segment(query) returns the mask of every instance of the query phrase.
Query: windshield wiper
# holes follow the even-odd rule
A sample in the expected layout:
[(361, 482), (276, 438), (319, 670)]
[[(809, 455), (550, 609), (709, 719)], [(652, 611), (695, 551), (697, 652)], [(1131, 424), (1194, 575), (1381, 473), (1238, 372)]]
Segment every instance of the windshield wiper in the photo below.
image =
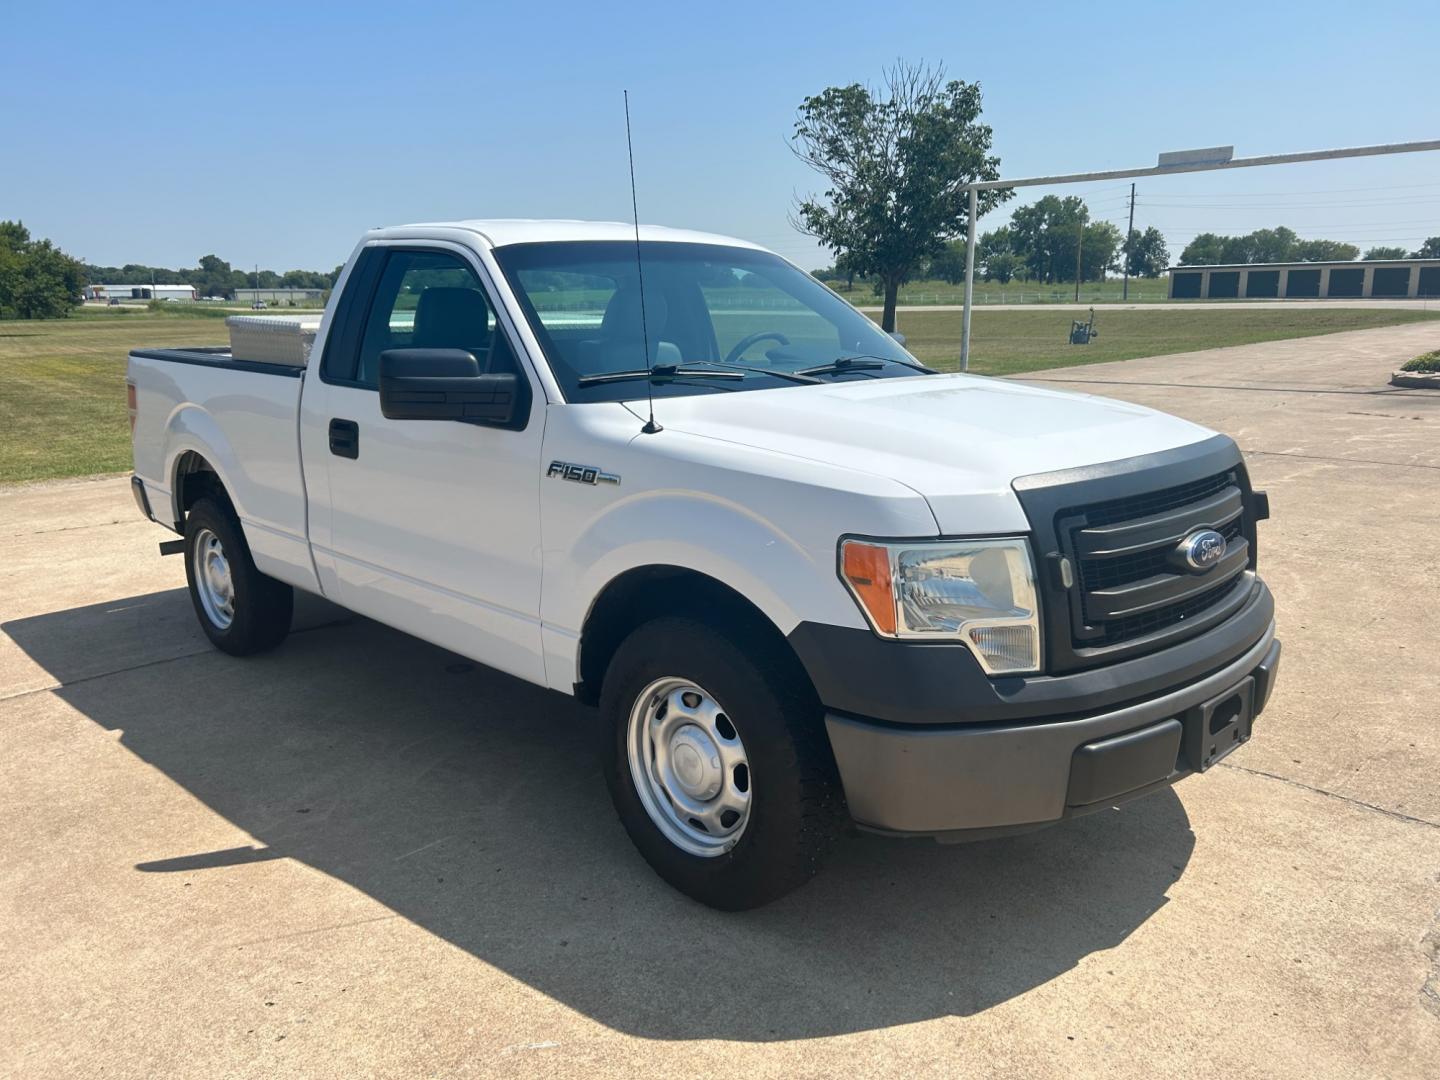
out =
[(800, 370), (797, 374), (809, 376), (843, 373), (851, 371), (874, 370), (882, 369), (886, 363), (903, 366), (922, 374), (937, 374), (934, 369), (888, 357), (869, 355), (861, 355), (840, 358), (829, 363)]
[[(795, 382), (813, 384), (822, 381), (805, 373), (752, 367), (747, 365), (728, 365), (712, 360), (685, 361), (683, 365), (658, 365), (651, 369), (605, 373), (583, 376), (577, 381), (580, 387), (602, 383), (642, 378), (651, 374), (664, 377), (677, 376), (692, 376), (731, 379), (742, 379), (748, 374), (768, 375)], [(698, 368), (689, 365), (705, 365)]]
[(802, 372), (756, 367), (744, 364), (726, 364), (720, 361), (706, 360), (690, 361), (686, 363), (702, 364), (722, 370), (771, 376), (796, 382), (812, 384), (822, 382), (818, 379)]
[(664, 377), (692, 377), (734, 380), (744, 379), (745, 375), (743, 371), (718, 370), (688, 367), (672, 364), (658, 364), (650, 368), (593, 374), (580, 377), (577, 381), (578, 387), (583, 387), (605, 383)]

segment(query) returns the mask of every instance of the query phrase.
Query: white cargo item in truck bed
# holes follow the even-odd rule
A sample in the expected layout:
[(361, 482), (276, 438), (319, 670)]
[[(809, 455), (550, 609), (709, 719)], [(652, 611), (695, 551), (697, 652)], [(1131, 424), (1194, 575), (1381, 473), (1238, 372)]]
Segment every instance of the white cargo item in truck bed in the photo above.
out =
[(238, 315), (225, 318), (230, 335), (231, 355), (234, 360), (280, 364), (304, 367), (320, 324), (320, 316), (265, 316)]

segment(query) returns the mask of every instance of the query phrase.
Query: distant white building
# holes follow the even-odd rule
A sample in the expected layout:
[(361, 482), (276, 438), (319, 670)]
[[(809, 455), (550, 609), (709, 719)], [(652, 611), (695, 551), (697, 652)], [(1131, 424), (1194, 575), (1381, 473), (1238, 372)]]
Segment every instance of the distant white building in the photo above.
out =
[(260, 300), (268, 305), (284, 305), (300, 307), (324, 307), (328, 290), (290, 287), (279, 287), (275, 288), (235, 288), (235, 301), (249, 304)]
[(97, 300), (117, 299), (122, 300), (135, 300), (168, 299), (197, 300), (197, 292), (194, 286), (182, 284), (170, 285), (93, 284), (85, 286), (84, 295), (86, 299)]

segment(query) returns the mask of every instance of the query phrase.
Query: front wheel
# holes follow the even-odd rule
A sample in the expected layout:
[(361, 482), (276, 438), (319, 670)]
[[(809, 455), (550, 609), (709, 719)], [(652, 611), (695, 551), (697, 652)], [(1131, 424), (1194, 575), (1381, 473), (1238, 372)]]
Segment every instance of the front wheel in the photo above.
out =
[(186, 575), (192, 602), (203, 631), (216, 647), (233, 655), (245, 656), (274, 647), (288, 634), (293, 610), (293, 591), (290, 586), (261, 574), (255, 565), (237, 518), (227, 503), (207, 496), (198, 500), (187, 515), (185, 534)]
[(618, 813), (633, 842), (658, 874), (678, 890), (714, 908), (740, 910), (762, 905), (800, 886), (818, 870), (844, 818), (833, 759), (812, 692), (772, 656), (750, 657), (728, 637), (706, 625), (684, 618), (661, 618), (639, 628), (619, 647), (603, 683), (601, 717), (612, 735), (606, 754), (606, 773)]

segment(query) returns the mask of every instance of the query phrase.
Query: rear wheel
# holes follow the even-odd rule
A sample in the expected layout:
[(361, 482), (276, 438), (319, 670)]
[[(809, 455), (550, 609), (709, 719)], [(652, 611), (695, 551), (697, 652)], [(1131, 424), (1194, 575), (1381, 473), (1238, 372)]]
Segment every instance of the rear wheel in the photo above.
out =
[(765, 904), (803, 884), (818, 870), (844, 818), (832, 755), (812, 692), (773, 657), (751, 657), (719, 631), (693, 620), (666, 617), (639, 627), (618, 649), (603, 683), (601, 711), (611, 735), (605, 767), (619, 817), (640, 852), (663, 879), (696, 900), (719, 909), (740, 910)]
[(250, 655), (274, 647), (288, 634), (293, 610), (293, 590), (287, 585), (261, 574), (255, 566), (238, 521), (229, 505), (220, 500), (205, 496), (195, 503), (186, 518), (185, 554), (187, 579), (192, 602), (203, 631), (217, 648), (237, 656)]

